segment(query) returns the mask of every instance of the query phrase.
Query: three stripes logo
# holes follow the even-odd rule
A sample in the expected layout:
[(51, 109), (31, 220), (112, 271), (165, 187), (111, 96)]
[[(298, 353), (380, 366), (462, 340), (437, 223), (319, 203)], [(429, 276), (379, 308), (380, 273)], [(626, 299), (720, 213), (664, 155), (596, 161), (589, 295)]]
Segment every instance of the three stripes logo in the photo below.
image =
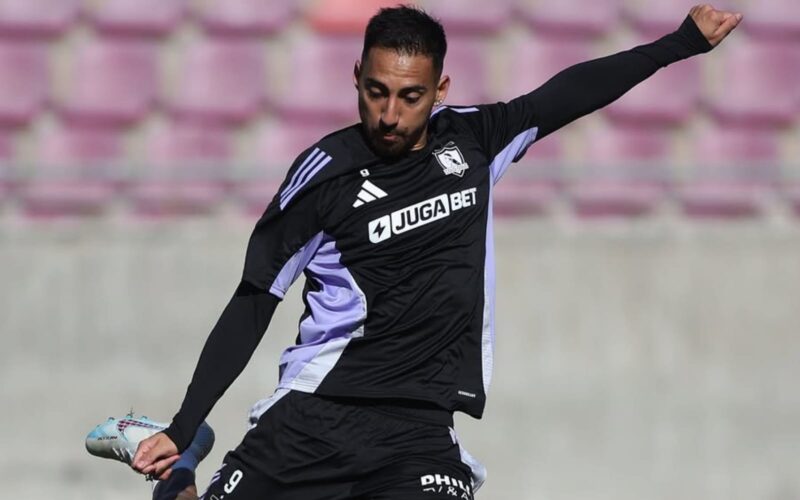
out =
[(365, 204), (387, 196), (387, 193), (368, 180), (365, 180), (357, 196), (357, 200), (353, 204), (353, 208), (357, 208)]
[(321, 170), (332, 160), (332, 157), (316, 147), (295, 172), (285, 189), (280, 192), (280, 207), (282, 211), (292, 198)]

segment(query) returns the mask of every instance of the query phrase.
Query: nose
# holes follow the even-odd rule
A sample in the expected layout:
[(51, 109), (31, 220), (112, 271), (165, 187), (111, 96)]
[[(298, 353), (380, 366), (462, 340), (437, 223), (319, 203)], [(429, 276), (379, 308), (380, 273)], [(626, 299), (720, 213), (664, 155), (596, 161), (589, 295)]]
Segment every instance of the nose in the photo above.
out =
[(398, 125), (399, 117), (398, 107), (395, 98), (391, 98), (386, 100), (385, 104), (381, 112), (381, 125), (387, 129), (393, 129)]

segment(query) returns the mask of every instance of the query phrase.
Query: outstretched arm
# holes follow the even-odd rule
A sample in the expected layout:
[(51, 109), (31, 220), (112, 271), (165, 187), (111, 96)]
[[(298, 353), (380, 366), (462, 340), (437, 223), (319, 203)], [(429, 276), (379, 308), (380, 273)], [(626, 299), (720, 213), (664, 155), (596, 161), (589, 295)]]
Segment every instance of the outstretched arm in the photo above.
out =
[(537, 140), (575, 120), (611, 103), (664, 66), (710, 50), (717, 45), (738, 25), (742, 18), (741, 14), (716, 10), (710, 5), (694, 6), (678, 30), (654, 42), (609, 56), (575, 65), (559, 73), (543, 85), (529, 94), (520, 98), (535, 115), (535, 123), (538, 128)]
[(277, 297), (243, 280), (209, 336), (203, 349), (182, 405), (171, 424), (163, 433), (159, 433), (141, 442), (132, 463), (133, 468), (139, 472), (165, 478), (164, 474), (193, 439), (194, 433), (216, 402), (244, 369), (262, 338), (279, 301)]
[[(162, 479), (169, 475), (169, 468), (179, 455), (191, 442), (198, 428), (216, 402), (244, 369), (262, 338), (276, 308), (290, 286), (301, 274), (316, 251), (322, 232), (318, 191), (310, 188), (293, 198), (291, 203), (283, 203), (280, 195), (276, 195), (256, 225), (249, 239), (241, 283), (209, 335), (180, 409), (167, 429), (141, 442), (131, 464), (136, 471)], [(282, 193), (299, 175), (299, 170), (316, 149), (309, 148), (294, 161), (281, 188)]]
[(210, 334), (202, 351), (199, 360), (182, 405), (171, 424), (164, 432), (176, 445), (180, 451), (184, 450), (191, 442), (197, 429), (208, 414), (216, 402), (244, 369), (258, 345), (279, 302), (278, 298), (264, 290), (260, 290), (246, 281), (242, 281)]

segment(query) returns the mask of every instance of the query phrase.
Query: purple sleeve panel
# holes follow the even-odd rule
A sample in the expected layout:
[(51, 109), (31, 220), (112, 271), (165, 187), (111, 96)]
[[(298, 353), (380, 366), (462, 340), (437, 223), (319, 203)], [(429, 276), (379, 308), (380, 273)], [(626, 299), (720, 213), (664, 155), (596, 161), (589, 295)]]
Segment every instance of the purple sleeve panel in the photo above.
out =
[(314, 257), (323, 239), (323, 233), (321, 232), (313, 237), (302, 247), (286, 262), (274, 281), (269, 288), (269, 292), (282, 300), (285, 296), (286, 292), (304, 270), (308, 264)]
[(532, 143), (536, 140), (538, 129), (535, 127), (524, 131), (516, 136), (500, 153), (496, 155), (489, 167), (491, 172), (492, 183), (496, 184), (511, 164), (523, 156)]
[(310, 277), (317, 281), (320, 290), (310, 292), (305, 296), (309, 314), (300, 325), (298, 344), (285, 350), (281, 358), (282, 373), (280, 387), (310, 392), (314, 391), (333, 368), (351, 339), (363, 336), (367, 309), (366, 297), (351, 273), (341, 262), (341, 256), (333, 239), (325, 237), (307, 268)]

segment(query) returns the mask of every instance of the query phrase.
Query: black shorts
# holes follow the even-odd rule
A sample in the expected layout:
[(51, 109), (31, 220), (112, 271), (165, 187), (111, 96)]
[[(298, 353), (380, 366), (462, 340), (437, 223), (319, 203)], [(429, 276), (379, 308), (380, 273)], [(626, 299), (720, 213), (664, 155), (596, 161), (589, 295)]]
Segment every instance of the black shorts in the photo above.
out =
[(481, 468), (459, 445), (452, 427), (452, 415), (443, 411), (392, 405), (344, 402), (295, 391), (279, 391), (265, 403), (266, 409), (236, 449), (228, 453), (221, 468), (214, 476), (202, 500), (451, 500), (473, 500), (474, 480), (482, 480)]

